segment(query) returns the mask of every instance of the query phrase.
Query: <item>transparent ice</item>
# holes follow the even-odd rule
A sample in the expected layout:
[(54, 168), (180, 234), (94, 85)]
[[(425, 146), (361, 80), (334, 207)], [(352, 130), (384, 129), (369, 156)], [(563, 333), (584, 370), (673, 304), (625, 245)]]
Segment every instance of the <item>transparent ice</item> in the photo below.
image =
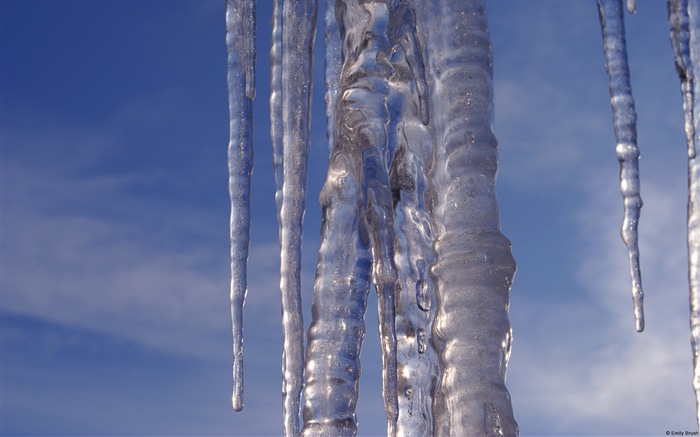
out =
[[(305, 207), (310, 127), (310, 98), (318, 0), (274, 0), (270, 112), (281, 256), (280, 288), (282, 302), (284, 435), (351, 436), (357, 434), (356, 408), (369, 292), (376, 290), (383, 366), (383, 393), (388, 435), (518, 435), (505, 379), (512, 338), (508, 317), (509, 293), (516, 267), (508, 239), (501, 234), (494, 185), (497, 166), (497, 141), (492, 130), (494, 111), (492, 51), (484, 0), (325, 0), (325, 87), (329, 163), (326, 181), (320, 196), (323, 218), (309, 332), (304, 346), (300, 276), (302, 225)], [(242, 313), (245, 298), (250, 219), (250, 177), (252, 170), (252, 100), (255, 95), (255, 0), (226, 0), (230, 127), (229, 164), (231, 207), (231, 309), (233, 325), (233, 409), (243, 408)], [(627, 60), (623, 0), (598, 0), (606, 68), (608, 73), (624, 212), (621, 236), (628, 249), (637, 331), (644, 329), (637, 229), (641, 205), (635, 111)], [(696, 79), (700, 74), (700, 20), (697, 0), (668, 0), (670, 35), (681, 86), (689, 160), (688, 238), (694, 389), (700, 395), (700, 167), (696, 160), (700, 128), (700, 92)], [(626, 0), (626, 9), (633, 14), (637, 2)]]

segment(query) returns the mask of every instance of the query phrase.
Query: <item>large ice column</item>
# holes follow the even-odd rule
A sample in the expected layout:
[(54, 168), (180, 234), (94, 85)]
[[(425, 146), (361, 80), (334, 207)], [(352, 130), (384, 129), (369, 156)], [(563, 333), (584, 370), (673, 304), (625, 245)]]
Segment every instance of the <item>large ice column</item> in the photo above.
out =
[(439, 355), (442, 374), (433, 394), (434, 435), (516, 435), (518, 431), (505, 381), (506, 368), (511, 348), (511, 327), (508, 319), (509, 293), (515, 271), (509, 240), (501, 234), (494, 186), (497, 164), (497, 142), (492, 130), (493, 116), (493, 89), (492, 50), (483, 0), (436, 0), (416, 4), (417, 29), (424, 50), (430, 96), (430, 121), (433, 137), (433, 160), (432, 181), (435, 193), (432, 217), (436, 235), (435, 251), (436, 261), (429, 271), (436, 283), (437, 313), (432, 332), (434, 345)]
[(280, 256), (281, 260), (280, 281), (283, 327), (283, 378), (284, 434), (290, 436), (299, 435), (299, 410), (303, 379), (304, 347), (301, 290), (301, 252), (308, 166), (313, 55), (317, 9), (317, 0), (281, 1), (282, 5), (277, 0), (274, 5), (273, 47), (271, 51), (271, 130), (277, 189), (276, 198), (280, 231)]
[(622, 0), (598, 0), (598, 7), (603, 36), (606, 69), (608, 74), (616, 140), (616, 154), (620, 164), (620, 187), (623, 198), (624, 211), (621, 236), (628, 249), (636, 330), (640, 332), (644, 330), (643, 296), (638, 244), (638, 225), (641, 208), (643, 204), (640, 194), (639, 169), (639, 150), (637, 146), (636, 117), (637, 118), (631, 87), (626, 47), (623, 8)]
[(372, 261), (367, 230), (361, 212), (361, 167), (352, 154), (354, 144), (345, 138), (350, 133), (341, 129), (336, 129), (339, 147), (335, 148), (329, 163), (328, 176), (320, 197), (323, 212), (322, 239), (315, 282), (312, 309), (312, 322), (308, 335), (303, 413), (304, 425), (302, 436), (354, 436), (357, 430), (355, 411), (358, 395), (360, 371), (360, 352), (365, 333), (364, 317), (370, 285), (370, 273)]
[(397, 373), (398, 417), (396, 431), (399, 436), (428, 436), (433, 430), (432, 393), (439, 377), (438, 359), (431, 341), (432, 333), (431, 329), (435, 314), (435, 284), (427, 269), (435, 261), (433, 252), (434, 234), (429, 209), (433, 195), (429, 174), (432, 163), (432, 143), (428, 124), (430, 120), (429, 97), (422, 51), (416, 32), (415, 10), (411, 1), (394, 1), (390, 11), (390, 41), (394, 48), (391, 60), (394, 71), (390, 84), (392, 91), (386, 102), (392, 113), (389, 125), (389, 151), (393, 157), (390, 173), (390, 181), (394, 197), (395, 222), (394, 229), (396, 237), (394, 257), (398, 273), (399, 287), (396, 299)]
[(254, 83), (250, 83), (254, 75), (254, 35), (255, 9), (253, 0), (226, 0), (226, 41), (228, 54), (227, 77), (229, 101), (230, 133), (228, 152), (229, 187), (231, 209), (230, 226), (231, 260), (231, 278), (230, 291), (233, 340), (233, 389), (232, 404), (234, 410), (239, 411), (243, 408), (243, 345), (242, 312), (247, 291), (246, 276), (250, 231), (250, 180), (253, 163), (252, 136), (252, 98), (254, 94)]
[[(383, 393), (389, 432), (393, 434), (397, 416), (396, 383), (395, 296), (397, 292), (397, 275), (394, 258), (393, 200), (389, 177), (391, 158), (387, 128), (390, 120), (387, 103), (391, 90), (388, 81), (394, 71), (390, 62), (392, 47), (389, 41), (389, 5), (383, 1), (346, 0), (338, 2), (336, 18), (341, 37), (343, 66), (338, 83), (339, 87), (333, 115), (333, 145), (327, 179), (321, 195), (324, 212), (323, 239), (314, 293), (313, 320), (309, 335), (304, 416), (304, 433), (311, 435), (343, 435), (356, 433), (355, 408), (359, 370), (358, 356), (364, 332), (363, 314), (366, 304), (366, 287), (370, 284), (355, 279), (363, 274), (359, 268), (371, 268), (371, 277), (378, 294), (378, 310), (382, 356)], [(336, 357), (338, 348), (352, 352)], [(335, 393), (329, 397), (329, 386)]]

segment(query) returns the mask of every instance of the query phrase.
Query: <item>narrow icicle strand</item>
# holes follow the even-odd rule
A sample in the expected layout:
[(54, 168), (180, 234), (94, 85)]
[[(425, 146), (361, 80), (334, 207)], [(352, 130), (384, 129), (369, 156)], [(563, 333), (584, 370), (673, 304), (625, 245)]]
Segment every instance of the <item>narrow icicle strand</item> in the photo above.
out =
[(256, 0), (242, 0), (243, 16), (243, 24), (244, 56), (246, 88), (245, 89), (247, 99), (253, 99), (256, 93), (255, 84), (256, 45)]
[(686, 134), (688, 155), (688, 216), (687, 229), (688, 269), (690, 300), (690, 316), (691, 346), (693, 361), (693, 379), (692, 384), (696, 398), (696, 420), (700, 429), (700, 165), (696, 152), (700, 139), (697, 135), (700, 131), (700, 89), (697, 79), (700, 75), (700, 6), (697, 0), (667, 0), (671, 44), (673, 48), (675, 65), (681, 82), (681, 89), (684, 117), (684, 129)]
[(295, 436), (299, 434), (299, 419), (300, 401), (303, 382), (304, 349), (301, 289), (301, 250), (303, 231), (310, 136), (312, 73), (317, 7), (316, 0), (301, 0), (293, 1), (275, 0), (274, 7), (273, 48), (271, 52), (271, 130), (277, 189), (276, 196), (280, 234), (280, 288), (282, 305), (283, 353), (282, 373), (283, 377), (284, 435)]
[(667, 0), (670, 32), (670, 37), (673, 49), (675, 66), (681, 82), (682, 103), (684, 116), (684, 128), (687, 142), (688, 156), (689, 159), (695, 158), (696, 152), (694, 137), (693, 110), (693, 83), (694, 79), (692, 66), (690, 58), (690, 37), (688, 7), (688, 0)]
[(341, 51), (342, 43), (336, 15), (336, 0), (325, 0), (326, 13), (325, 14), (325, 33), (324, 37), (325, 49), (325, 97), (326, 131), (328, 151), (329, 155), (333, 149), (334, 139), (334, 134), (335, 106), (339, 91), (339, 80), (342, 67), (342, 62)]
[(638, 243), (638, 227), (640, 211), (643, 204), (640, 193), (639, 170), (638, 166), (639, 152), (637, 145), (636, 114), (630, 81), (630, 75), (627, 58), (622, 0), (598, 0), (598, 7), (603, 36), (606, 69), (608, 74), (616, 140), (616, 152), (620, 165), (620, 187), (623, 198), (624, 212), (621, 236), (628, 249), (636, 331), (641, 332), (644, 328), (643, 299)]
[(235, 411), (240, 411), (243, 407), (243, 342), (242, 313), (247, 291), (246, 275), (250, 233), (250, 181), (253, 165), (252, 134), (252, 102), (246, 89), (252, 84), (245, 79), (249, 71), (254, 76), (254, 66), (249, 64), (251, 57), (247, 55), (247, 40), (244, 36), (245, 23), (255, 11), (250, 9), (250, 4), (245, 8), (241, 0), (226, 0), (226, 40), (228, 56), (227, 73), (228, 93), (229, 97), (230, 135), (228, 151), (229, 190), (231, 207), (230, 228), (231, 260), (231, 278), (230, 291), (233, 343), (233, 385), (232, 406)]
[[(696, 418), (700, 429), (700, 163), (699, 158), (696, 156), (689, 160), (689, 187), (688, 216), (688, 254), (689, 270), (691, 342), (693, 357), (693, 386), (696, 396)], [(693, 103), (692, 109), (693, 131), (693, 149), (697, 150), (700, 139), (698, 135), (700, 131), (700, 82), (694, 79), (700, 77), (700, 5), (698, 0), (689, 0), (688, 10), (690, 35), (690, 59), (692, 67), (692, 81)]]

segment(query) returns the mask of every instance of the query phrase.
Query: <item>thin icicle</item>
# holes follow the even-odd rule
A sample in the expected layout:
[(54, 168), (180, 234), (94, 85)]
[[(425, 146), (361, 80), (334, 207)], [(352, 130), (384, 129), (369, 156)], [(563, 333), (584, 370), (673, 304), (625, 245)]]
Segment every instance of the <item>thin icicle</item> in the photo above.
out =
[(611, 104), (613, 112), (616, 141), (616, 152), (620, 165), (621, 192), (623, 197), (624, 212), (621, 236), (628, 249), (636, 329), (639, 333), (644, 330), (643, 296), (637, 234), (640, 211), (643, 203), (640, 194), (639, 169), (638, 170), (639, 150), (637, 146), (636, 115), (630, 81), (630, 75), (627, 58), (622, 0), (597, 0), (602, 30), (607, 73), (609, 77)]
[(339, 81), (342, 64), (341, 50), (342, 44), (336, 16), (336, 0), (325, 0), (326, 13), (325, 18), (325, 105), (327, 128), (326, 134), (329, 155), (333, 148), (333, 129), (335, 117), (334, 115), (336, 102), (339, 91)]
[[(700, 428), (700, 160), (697, 156), (689, 160), (689, 190), (688, 213), (688, 239), (689, 265), (691, 342), (693, 355), (693, 386), (696, 396), (696, 417)], [(693, 101), (692, 111), (694, 151), (698, 148), (700, 128), (700, 89), (700, 82), (694, 79), (700, 77), (700, 5), (698, 0), (690, 0), (688, 7), (690, 38), (690, 60), (692, 67), (692, 85)]]
[(299, 419), (300, 401), (303, 382), (304, 351), (301, 291), (301, 252), (309, 151), (313, 48), (314, 44), (317, 8), (316, 0), (282, 1), (282, 5), (276, 0), (274, 6), (273, 47), (271, 51), (271, 130), (277, 189), (276, 200), (280, 230), (280, 254), (281, 258), (280, 283), (283, 325), (283, 366), (284, 435), (294, 436), (299, 434)]
[(256, 93), (255, 84), (256, 45), (256, 0), (242, 0), (243, 16), (243, 37), (245, 50), (244, 54), (245, 70), (245, 77), (246, 85), (245, 91), (248, 99), (253, 99)]
[(627, 0), (626, 2), (627, 10), (631, 13), (636, 13), (636, 0)]
[(684, 128), (686, 135), (688, 150), (688, 158), (694, 158), (696, 154), (695, 141), (693, 140), (694, 134), (694, 128), (692, 115), (693, 101), (693, 72), (690, 57), (690, 41), (688, 7), (688, 0), (667, 0), (669, 20), (670, 36), (674, 54), (674, 59), (677, 72), (681, 81), (682, 102), (684, 115)]
[(283, 180), (283, 111), (282, 88), (282, 34), (283, 24), (282, 13), (283, 11), (282, 4), (285, 0), (273, 0), (272, 41), (270, 53), (271, 76), (270, 87), (270, 115), (271, 123), (270, 127), (271, 141), (273, 148), (273, 165), (276, 185), (275, 198), (277, 213), (278, 223), (282, 223), (281, 211)]
[(233, 388), (232, 405), (234, 410), (239, 411), (243, 408), (243, 345), (242, 312), (247, 291), (246, 274), (250, 233), (250, 180), (253, 164), (252, 135), (252, 100), (246, 96), (246, 72), (253, 68), (246, 63), (251, 59), (246, 54), (244, 31), (246, 16), (242, 2), (238, 0), (226, 0), (226, 40), (228, 56), (227, 76), (229, 100), (230, 134), (228, 149), (229, 190), (231, 207), (230, 230), (231, 256), (231, 281), (230, 290), (233, 342)]
[(509, 292), (515, 269), (509, 241), (501, 233), (494, 185), (497, 165), (497, 142), (492, 131), (494, 98), (493, 90), (492, 52), (484, 0), (436, 0), (415, 3), (418, 35), (424, 49), (427, 79), (430, 89), (431, 130), (434, 146), (431, 179), (435, 195), (431, 211), (436, 241), (434, 245), (436, 260), (429, 270), (436, 285), (436, 312), (431, 341), (438, 352), (442, 373), (435, 389), (432, 407), (434, 416), (432, 435), (516, 435), (518, 430), (505, 380), (505, 375), (511, 347), (511, 328), (508, 318)]

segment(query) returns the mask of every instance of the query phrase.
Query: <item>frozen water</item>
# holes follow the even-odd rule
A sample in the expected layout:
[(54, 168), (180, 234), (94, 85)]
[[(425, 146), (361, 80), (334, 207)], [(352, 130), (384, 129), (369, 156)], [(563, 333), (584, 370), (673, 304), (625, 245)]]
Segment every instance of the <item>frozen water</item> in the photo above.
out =
[(278, 210), (281, 268), (280, 275), (283, 327), (283, 361), (282, 365), (283, 381), (284, 427), (285, 435), (298, 435), (300, 400), (303, 382), (304, 344), (303, 338), (304, 332), (301, 295), (301, 250), (308, 167), (313, 53), (317, 10), (316, 0), (283, 1), (275, 0), (274, 7), (273, 47), (271, 51), (271, 131), (276, 181), (276, 202)]
[[(494, 111), (492, 51), (483, 0), (325, 0), (325, 81), (329, 168), (320, 199), (323, 211), (322, 240), (317, 266), (308, 343), (304, 350), (300, 286), (302, 223), (305, 205), (309, 141), (310, 97), (317, 0), (275, 1), (271, 59), (271, 130), (280, 238), (284, 346), (283, 365), (284, 435), (356, 435), (356, 407), (368, 296), (372, 284), (377, 293), (383, 368), (383, 393), (388, 435), (516, 435), (518, 431), (505, 381), (512, 336), (508, 317), (509, 293), (516, 268), (508, 239), (501, 234), (494, 186), (497, 163), (497, 142), (492, 129)], [(230, 127), (229, 164), (231, 207), (231, 308), (233, 325), (234, 379), (233, 408), (243, 408), (242, 309), (246, 294), (246, 265), (249, 248), (252, 98), (255, 94), (255, 0), (226, 0)], [(644, 329), (637, 231), (640, 208), (636, 116), (627, 61), (622, 0), (598, 0), (612, 105), (624, 208), (622, 237), (628, 248), (637, 331)], [(700, 168), (696, 160), (700, 114), (700, 91), (694, 78), (700, 75), (700, 25), (697, 0), (668, 0), (670, 33), (681, 84), (689, 158), (688, 238), (694, 389), (700, 393)], [(298, 421), (303, 387), (303, 429)], [(636, 1), (626, 0), (627, 9), (634, 13)]]
[(630, 274), (632, 282), (632, 294), (637, 332), (641, 332), (644, 328), (643, 299), (638, 243), (638, 227), (640, 211), (643, 204), (640, 194), (639, 169), (638, 165), (639, 151), (637, 146), (636, 115), (632, 93), (627, 58), (622, 0), (598, 0), (598, 8), (602, 27), (606, 68), (608, 74), (616, 140), (616, 152), (620, 165), (620, 187), (623, 198), (624, 212), (621, 233), (622, 238), (627, 247), (630, 266)]
[(231, 282), (230, 291), (233, 338), (233, 380), (234, 384), (232, 402), (234, 410), (239, 411), (243, 408), (243, 345), (242, 312), (247, 290), (246, 278), (250, 231), (250, 179), (253, 163), (252, 136), (252, 102), (248, 96), (255, 93), (250, 91), (254, 85), (247, 80), (247, 74), (254, 75), (254, 66), (249, 63), (255, 59), (249, 55), (251, 34), (245, 35), (245, 21), (255, 14), (254, 2), (240, 2), (236, 0), (226, 0), (226, 40), (228, 56), (227, 77), (229, 101), (230, 126), (230, 135), (228, 151), (229, 187), (231, 207), (230, 230), (231, 254)]

